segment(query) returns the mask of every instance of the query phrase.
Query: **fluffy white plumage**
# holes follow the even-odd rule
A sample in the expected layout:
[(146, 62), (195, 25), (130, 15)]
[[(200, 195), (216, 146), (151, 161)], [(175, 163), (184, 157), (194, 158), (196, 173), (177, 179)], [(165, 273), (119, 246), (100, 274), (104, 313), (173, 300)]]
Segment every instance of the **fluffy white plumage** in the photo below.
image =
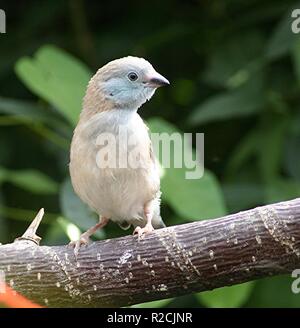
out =
[[(135, 57), (125, 57), (111, 62), (99, 69), (90, 82), (87, 89), (79, 122), (74, 132), (71, 148), (70, 169), (71, 178), (74, 189), (81, 199), (97, 212), (102, 219), (98, 224), (83, 235), (76, 245), (77, 250), (81, 244), (86, 242), (89, 236), (110, 219), (125, 229), (131, 225), (137, 227), (136, 231), (141, 235), (152, 230), (152, 227), (160, 227), (164, 226), (160, 216), (160, 185), (159, 170), (152, 149), (147, 127), (137, 112), (141, 105), (152, 97), (157, 87), (169, 84), (167, 80), (155, 71), (151, 64), (144, 59)], [(130, 144), (138, 154), (138, 163), (142, 167), (134, 168), (130, 165), (125, 168), (119, 166), (117, 161), (121, 158), (128, 158), (128, 142), (125, 142), (120, 130), (127, 135)], [(106, 167), (102, 165), (106, 158), (115, 157), (117, 167)], [(102, 142), (107, 134), (114, 136), (115, 142), (108, 145)]]

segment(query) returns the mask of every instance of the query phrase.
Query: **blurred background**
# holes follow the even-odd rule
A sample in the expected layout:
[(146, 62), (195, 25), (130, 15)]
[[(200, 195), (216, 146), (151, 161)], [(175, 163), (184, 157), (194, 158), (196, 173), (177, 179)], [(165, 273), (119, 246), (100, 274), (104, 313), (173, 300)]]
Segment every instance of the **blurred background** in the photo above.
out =
[[(21, 235), (40, 208), (45, 207), (46, 214), (39, 231), (43, 245), (65, 244), (96, 222), (96, 216), (75, 196), (70, 184), (68, 168), (70, 139), (80, 111), (82, 99), (88, 80), (97, 69), (109, 61), (129, 54), (144, 57), (150, 61), (157, 70), (171, 81), (171, 86), (159, 90), (150, 102), (144, 105), (140, 113), (153, 132), (175, 131), (205, 133), (205, 176), (199, 180), (184, 180), (184, 169), (167, 169), (162, 179), (162, 215), (168, 226), (191, 221), (212, 218), (269, 203), (299, 197), (300, 190), (300, 38), (291, 31), (291, 10), (300, 7), (300, 3), (292, 1), (267, 0), (139, 1), (94, 1), (74, 0), (70, 1), (30, 0), (25, 2), (1, 1), (1, 9), (5, 9), (7, 22), (6, 34), (0, 34), (0, 242), (7, 243)], [(291, 294), (292, 277), (271, 278), (175, 299), (152, 302), (150, 306), (205, 307), (300, 307), (300, 295)], [(112, 223), (95, 237), (100, 239), (120, 236), (125, 233)]]

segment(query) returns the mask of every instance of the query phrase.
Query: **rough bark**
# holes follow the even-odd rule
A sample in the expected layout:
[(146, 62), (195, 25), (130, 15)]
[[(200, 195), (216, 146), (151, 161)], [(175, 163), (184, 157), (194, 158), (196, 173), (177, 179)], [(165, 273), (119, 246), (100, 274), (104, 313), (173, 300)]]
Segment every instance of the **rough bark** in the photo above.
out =
[(71, 249), (66, 246), (38, 246), (28, 234), (11, 244), (0, 246), (0, 270), (4, 271), (7, 284), (32, 300), (51, 307), (118, 307), (212, 289), (223, 286), (231, 285), (263, 277), (287, 273), (300, 266), (300, 198), (294, 200), (261, 207), (216, 219), (201, 221), (160, 229), (148, 235), (139, 242), (136, 236), (132, 236), (96, 242), (86, 247), (81, 248), (77, 262)]

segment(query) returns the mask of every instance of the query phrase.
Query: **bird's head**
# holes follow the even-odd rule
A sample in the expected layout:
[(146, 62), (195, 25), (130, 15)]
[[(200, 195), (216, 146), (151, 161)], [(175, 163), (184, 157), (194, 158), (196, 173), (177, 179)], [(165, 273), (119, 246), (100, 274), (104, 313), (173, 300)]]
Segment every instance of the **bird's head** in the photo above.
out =
[(128, 56), (110, 62), (98, 70), (98, 71), (92, 79), (89, 86), (90, 89), (101, 94), (101, 98), (105, 100), (114, 108), (136, 110), (144, 103), (151, 98), (158, 87), (169, 85), (169, 81), (157, 72), (149, 62), (142, 58)]

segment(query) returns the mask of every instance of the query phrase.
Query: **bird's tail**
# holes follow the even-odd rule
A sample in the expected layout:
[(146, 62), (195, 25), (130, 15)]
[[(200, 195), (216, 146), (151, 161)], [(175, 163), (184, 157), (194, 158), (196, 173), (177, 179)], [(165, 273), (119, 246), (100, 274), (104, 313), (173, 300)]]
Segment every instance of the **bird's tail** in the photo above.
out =
[(128, 230), (131, 226), (131, 224), (126, 221), (121, 221), (123, 222), (118, 222), (118, 226), (119, 225), (121, 229), (126, 230)]
[(154, 218), (153, 217), (152, 224), (155, 229), (163, 228), (167, 227), (166, 226), (161, 216), (158, 216)]

